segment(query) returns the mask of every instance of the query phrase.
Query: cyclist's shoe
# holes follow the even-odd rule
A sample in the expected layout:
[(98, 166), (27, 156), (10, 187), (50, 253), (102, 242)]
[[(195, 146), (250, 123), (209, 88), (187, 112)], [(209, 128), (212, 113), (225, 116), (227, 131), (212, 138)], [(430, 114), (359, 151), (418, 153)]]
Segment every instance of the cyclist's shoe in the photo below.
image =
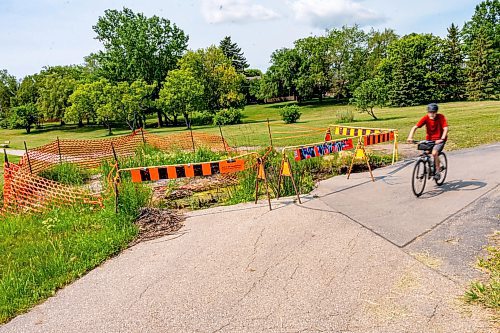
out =
[(441, 177), (441, 173), (440, 172), (436, 172), (434, 175), (434, 179), (437, 180), (439, 180)]

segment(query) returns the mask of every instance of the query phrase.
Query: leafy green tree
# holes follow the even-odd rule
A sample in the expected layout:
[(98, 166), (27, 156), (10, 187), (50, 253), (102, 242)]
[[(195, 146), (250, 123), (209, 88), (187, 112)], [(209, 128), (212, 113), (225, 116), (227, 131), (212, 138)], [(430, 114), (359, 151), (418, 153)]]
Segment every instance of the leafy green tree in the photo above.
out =
[(11, 128), (24, 128), (28, 134), (31, 132), (31, 127), (38, 122), (39, 113), (35, 105), (31, 103), (28, 104), (14, 107), (13, 106), (11, 114), (9, 118)]
[(327, 33), (328, 45), (328, 54), (330, 58), (330, 66), (332, 71), (331, 75), (333, 92), (338, 98), (350, 96), (359, 84), (368, 77), (366, 66), (368, 51), (367, 42), (368, 44), (368, 35), (356, 25), (351, 27), (345, 26), (340, 29), (332, 29)]
[(428, 34), (410, 34), (399, 39), (393, 42), (389, 45), (387, 58), (383, 60), (379, 66), (379, 74), (389, 86), (389, 98), (392, 105), (397, 106), (406, 106), (422, 104), (432, 101), (439, 101), (443, 99), (444, 94), (441, 86), (443, 62), (442, 47), (442, 40), (438, 37)]
[(0, 120), (8, 118), (9, 111), (12, 103), (12, 100), (15, 96), (18, 90), (18, 86), (16, 78), (8, 73), (7, 70), (0, 70)]
[(193, 111), (200, 111), (203, 107), (202, 99), (204, 90), (203, 87), (189, 70), (183, 69), (173, 70), (168, 74), (162, 89), (160, 91), (160, 95), (158, 102), (165, 112), (173, 116), (174, 118), (174, 124), (176, 124), (178, 115), (183, 114), (187, 128), (191, 128), (190, 115)]
[(296, 88), (296, 83), (299, 76), (299, 72), (301, 65), (301, 59), (296, 49), (281, 48), (273, 52), (271, 56), (271, 65), (263, 77), (260, 83), (260, 99), (294, 95), (300, 100), (301, 98)]
[(218, 47), (212, 46), (205, 49), (200, 49), (196, 51), (189, 51), (179, 60), (180, 69), (190, 72), (199, 82), (203, 87), (203, 93), (204, 109), (212, 113), (216, 113), (219, 110), (232, 107), (238, 108), (243, 106), (245, 101), (245, 97), (240, 91), (244, 76), (237, 73), (231, 62)]
[(45, 119), (57, 119), (61, 121), (61, 125), (63, 125), (64, 114), (69, 105), (69, 97), (73, 92), (77, 86), (82, 74), (82, 68), (79, 66), (57, 66), (53, 67), (48, 67), (39, 74), (41, 77), (39, 83), (38, 95), (36, 106)]
[[(97, 24), (93, 28), (97, 35), (96, 39), (103, 43), (104, 50), (90, 55), (86, 60), (89, 67), (112, 82), (119, 82), (126, 81), (130, 83), (138, 80), (142, 80), (149, 84), (157, 83), (156, 89), (154, 89), (150, 98), (152, 100), (157, 98), (163, 81), (170, 70), (177, 68), (177, 63), (187, 49), (188, 37), (182, 30), (168, 20), (157, 16), (147, 17), (141, 13), (135, 13), (126, 7), (121, 10), (106, 10), (103, 17), (99, 17)], [(159, 126), (164, 126), (161, 111), (153, 109), (154, 103), (150, 103), (151, 112), (157, 112)]]
[(500, 98), (500, 0), (486, 0), (478, 4), (470, 21), (466, 22), (462, 30), (467, 59), (466, 63), (467, 81), (467, 94), (470, 99), (496, 99)]
[(380, 78), (375, 78), (363, 81), (359, 87), (354, 91), (353, 96), (351, 103), (355, 105), (357, 109), (361, 112), (366, 112), (376, 120), (378, 119), (374, 113), (373, 108), (377, 106), (380, 107), (387, 105), (388, 98), (388, 94), (386, 86), (384, 81)]
[(460, 38), (460, 32), (459, 27), (452, 23), (448, 30), (447, 38), (444, 40), (443, 51), (442, 81), (441, 83), (444, 87), (444, 100), (460, 100), (464, 94), (465, 82), (465, 75), (463, 67), (464, 60), (463, 51)]
[(97, 95), (102, 92), (102, 88), (98, 89), (97, 88), (106, 84), (107, 84), (107, 80), (103, 79), (104, 80), (79, 85), (69, 97), (69, 103), (71, 104), (67, 109), (64, 116), (64, 120), (67, 122), (78, 122), (79, 126), (83, 126), (83, 120), (86, 118), (88, 122), (97, 118), (96, 111), (98, 107), (98, 100), (103, 97)]
[(366, 62), (366, 72), (368, 77), (374, 77), (378, 74), (378, 70), (381, 63), (387, 56), (387, 51), (390, 44), (398, 39), (398, 37), (392, 29), (386, 29), (383, 31), (376, 31), (372, 29), (368, 34), (367, 45), (368, 50), (368, 54)]
[(219, 46), (222, 51), (227, 58), (231, 60), (233, 66), (238, 73), (244, 73), (249, 66), (242, 52), (240, 47), (238, 47), (237, 43), (233, 43), (230, 36), (226, 36), (220, 43)]
[(331, 64), (329, 56), (329, 45), (327, 37), (309, 37), (295, 41), (295, 48), (300, 59), (300, 66), (298, 76), (295, 82), (298, 94), (306, 98), (317, 95), (321, 101), (325, 93), (331, 88), (332, 82), (332, 77)]
[(33, 75), (28, 75), (24, 77), (20, 84), (15, 97), (15, 101), (16, 105), (36, 104), (39, 97), (40, 81), (41, 77), (38, 73)]

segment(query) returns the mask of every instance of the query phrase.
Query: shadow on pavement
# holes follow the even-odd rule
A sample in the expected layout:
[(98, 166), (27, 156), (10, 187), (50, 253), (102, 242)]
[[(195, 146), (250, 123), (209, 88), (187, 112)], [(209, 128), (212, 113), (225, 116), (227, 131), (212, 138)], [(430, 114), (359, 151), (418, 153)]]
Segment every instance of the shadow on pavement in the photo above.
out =
[(419, 199), (428, 199), (433, 198), (442, 194), (446, 192), (455, 191), (473, 191), (485, 187), (487, 183), (480, 181), (471, 181), (456, 180), (447, 182), (441, 186), (434, 189), (430, 191), (424, 193)]

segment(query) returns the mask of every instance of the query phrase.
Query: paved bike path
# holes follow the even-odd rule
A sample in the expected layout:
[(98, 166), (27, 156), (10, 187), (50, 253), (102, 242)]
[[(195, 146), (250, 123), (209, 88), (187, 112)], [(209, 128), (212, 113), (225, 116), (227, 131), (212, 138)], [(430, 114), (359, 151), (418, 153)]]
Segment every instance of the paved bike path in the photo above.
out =
[(333, 209), (346, 215), (399, 247), (407, 246), (417, 238), (435, 227), (483, 195), (495, 189), (500, 183), (500, 143), (477, 148), (451, 152), (447, 152), (449, 168), (445, 184), (438, 188), (433, 180), (428, 180), (426, 186), (424, 194), (419, 198), (415, 197), (411, 189), (411, 181), (414, 159), (401, 162), (393, 166), (374, 170), (375, 182), (371, 181), (368, 173), (353, 174), (350, 180), (343, 176), (330, 179), (320, 183), (317, 189), (311, 193), (310, 199), (317, 198)]
[[(408, 211), (411, 206), (416, 214), (435, 201), (452, 214), (464, 205), (493, 189), (498, 180), (494, 173), (499, 156), (499, 145), (482, 149), (481, 162), (474, 170), (465, 171), (478, 157), (475, 151), (450, 153), (450, 181), (483, 182), (484, 186), (468, 190), (466, 185), (446, 193), (415, 199), (409, 186), (410, 177), (405, 164), (375, 171), (377, 183), (366, 183), (368, 174), (355, 175), (355, 179), (346, 181), (344, 176), (322, 182), (312, 195), (305, 196), (304, 205), (296, 205), (289, 197), (272, 203), (275, 208), (270, 213), (265, 202), (258, 205), (248, 204), (192, 212), (179, 234), (136, 245), (92, 271), (25, 315), (21, 315), (0, 328), (0, 332), (266, 332), (345, 332), (356, 333), (379, 332), (497, 332), (478, 310), (465, 307), (457, 298), (464, 293), (463, 285), (419, 262), (393, 242), (402, 244), (442, 221), (446, 216), (437, 209), (438, 217), (416, 218)], [(349, 191), (357, 203), (364, 199), (368, 205), (352, 208), (341, 198)], [(403, 231), (390, 231), (389, 226), (412, 233), (412, 237), (402, 237)], [(427, 224), (417, 228), (401, 217)], [(394, 202), (386, 199), (409, 205), (392, 209)], [(475, 175), (478, 179), (465, 178), (462, 174)], [(382, 237), (375, 235), (369, 228), (378, 232)]]

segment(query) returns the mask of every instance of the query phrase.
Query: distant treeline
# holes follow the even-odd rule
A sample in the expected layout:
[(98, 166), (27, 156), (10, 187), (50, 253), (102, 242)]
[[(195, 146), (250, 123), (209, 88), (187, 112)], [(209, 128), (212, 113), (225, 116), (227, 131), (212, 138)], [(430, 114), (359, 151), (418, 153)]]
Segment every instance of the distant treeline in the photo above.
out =
[(158, 126), (177, 125), (181, 117), (185, 125), (215, 122), (225, 124), (239, 121), (245, 104), (279, 99), (286, 96), (293, 96), (299, 102), (328, 95), (340, 99), (349, 99), (361, 110), (371, 112), (376, 105), (405, 106), (444, 101), (500, 99), (500, 0), (486, 0), (477, 5), (473, 17), (461, 27), (451, 22), (446, 39), (430, 34), (411, 34), (399, 37), (392, 29), (366, 32), (355, 25), (329, 30), (322, 36), (308, 37), (295, 41), (293, 48), (282, 48), (272, 53), (268, 72), (250, 69), (240, 48), (226, 36), (219, 45), (193, 51), (187, 51), (188, 36), (178, 27), (167, 19), (156, 16), (148, 17), (125, 8), (121, 10), (106, 10), (93, 27), (97, 38), (103, 45), (103, 50), (85, 57), (84, 65), (46, 67), (38, 73), (17, 79), (4, 70), (0, 70), (0, 127), (25, 128), (27, 132), (44, 119), (57, 119), (62, 122), (74, 122), (82, 126), (90, 122), (104, 124), (111, 131), (112, 124), (128, 125), (132, 129), (145, 125), (148, 115), (155, 114)]

